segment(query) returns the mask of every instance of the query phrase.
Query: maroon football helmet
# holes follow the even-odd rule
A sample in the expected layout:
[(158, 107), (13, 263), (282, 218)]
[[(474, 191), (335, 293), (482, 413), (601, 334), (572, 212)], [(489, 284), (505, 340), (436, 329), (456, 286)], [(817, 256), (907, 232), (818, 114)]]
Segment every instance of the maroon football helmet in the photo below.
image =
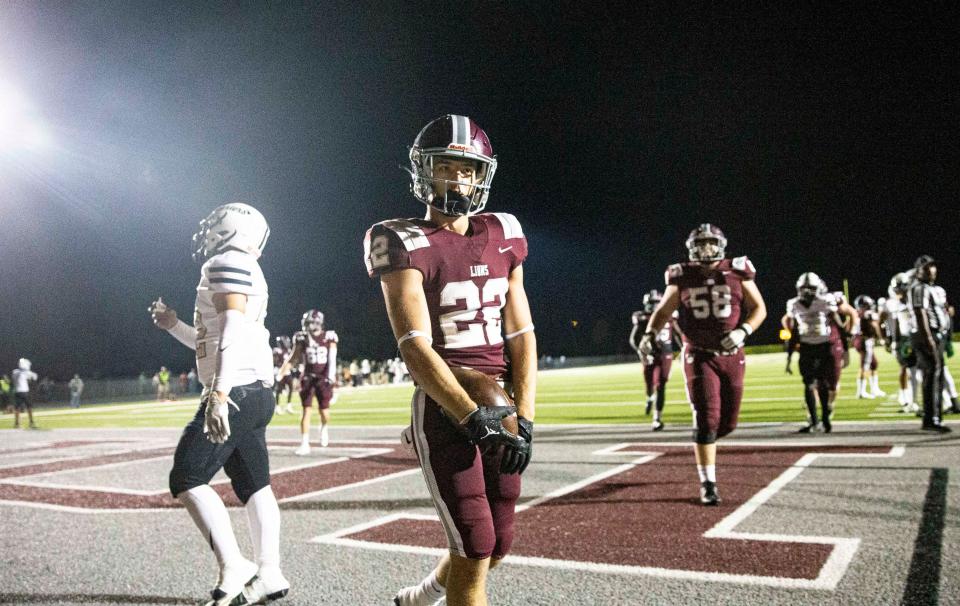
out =
[(324, 322), (324, 314), (316, 309), (311, 309), (303, 314), (301, 324), (302, 330), (310, 334), (317, 335), (323, 330)]
[(707, 262), (718, 261), (724, 259), (727, 241), (722, 231), (715, 225), (708, 223), (702, 223), (689, 234), (686, 242), (686, 246), (689, 252), (690, 261)]
[[(487, 201), (497, 162), (488, 136), (476, 123), (466, 116), (448, 114), (430, 122), (421, 130), (409, 152), (410, 166), (409, 172), (412, 180), (411, 191), (417, 199), (449, 216), (468, 216), (481, 212)], [(469, 185), (472, 189), (470, 194), (465, 196), (448, 189), (444, 195), (438, 195), (434, 189), (433, 164), (436, 157), (448, 157), (476, 161), (479, 184), (448, 181), (448, 183)]]

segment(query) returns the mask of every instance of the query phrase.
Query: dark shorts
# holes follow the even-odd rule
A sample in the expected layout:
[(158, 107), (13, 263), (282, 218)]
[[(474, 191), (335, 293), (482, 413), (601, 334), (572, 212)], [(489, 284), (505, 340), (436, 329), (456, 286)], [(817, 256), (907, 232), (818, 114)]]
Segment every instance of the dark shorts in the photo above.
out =
[(732, 355), (716, 355), (712, 353), (685, 347), (682, 352), (684, 377), (686, 384), (687, 395), (694, 414), (694, 424), (693, 437), (696, 443), (709, 444), (732, 432), (737, 424), (743, 392), (743, 383), (745, 368), (745, 356), (742, 349)]
[(521, 492), (521, 479), (519, 474), (500, 474), (499, 453), (483, 457), (479, 452), (443, 413), (437, 404), (418, 388), (414, 393), (412, 404), (412, 424), (414, 444), (428, 489), (445, 532), (450, 551), (465, 558), (482, 559), (489, 557), (502, 558), (510, 551), (514, 535), (514, 509)]
[(175, 451), (173, 468), (170, 473), (169, 481), (171, 494), (175, 497), (182, 492), (208, 483), (222, 467), (225, 471), (238, 498), (244, 503), (256, 492), (270, 484), (269, 460), (265, 436), (265, 429), (273, 415), (275, 403), (272, 390), (259, 381), (248, 385), (235, 387), (228, 394), (240, 409), (229, 406), (230, 437), (224, 444), (213, 444), (204, 433), (205, 404), (201, 404), (193, 420), (185, 427)]
[(660, 386), (665, 385), (668, 381), (673, 359), (672, 353), (663, 353), (653, 356), (653, 362), (649, 364), (644, 363), (644, 379), (649, 392), (656, 391)]
[(299, 391), (301, 402), (304, 407), (311, 407), (315, 397), (316, 398), (319, 410), (325, 410), (329, 408), (332, 400), (334, 391), (333, 384), (319, 377), (311, 375), (305, 375), (301, 380), (300, 391)]
[(30, 400), (28, 392), (16, 392), (14, 395), (14, 402), (15, 410), (19, 411), (32, 410), (32, 404)]
[(912, 345), (910, 339), (903, 339), (896, 343), (895, 351), (897, 360), (901, 367), (912, 368), (917, 366), (917, 357)]
[[(827, 342), (820, 344), (799, 344), (799, 368), (804, 384), (809, 385), (818, 382), (828, 385), (831, 391), (836, 389), (839, 378), (837, 360), (833, 352), (834, 347), (832, 343)], [(840, 364), (842, 367), (842, 346), (840, 346)]]

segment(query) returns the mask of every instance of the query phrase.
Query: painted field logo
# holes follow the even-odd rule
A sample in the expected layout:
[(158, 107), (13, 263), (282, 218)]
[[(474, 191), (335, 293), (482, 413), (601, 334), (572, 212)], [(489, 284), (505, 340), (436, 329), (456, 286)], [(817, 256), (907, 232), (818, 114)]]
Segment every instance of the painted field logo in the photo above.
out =
[[(170, 496), (166, 484), (174, 448), (164, 441), (88, 440), (84, 441), (62, 441), (2, 451), (10, 464), (0, 468), (0, 502), (89, 513), (106, 513), (124, 510), (146, 510), (179, 508), (179, 503)], [(412, 454), (392, 444), (355, 444), (324, 449), (322, 455), (306, 459), (294, 456), (292, 451), (299, 441), (271, 441), (271, 485), (280, 503), (304, 499), (419, 472)], [(240, 506), (225, 475), (215, 479), (211, 484), (229, 506)]]
[[(690, 450), (687, 444), (622, 444), (593, 453), (600, 456), (631, 457), (629, 462), (533, 500), (518, 508), (514, 551), (508, 558), (509, 563), (553, 568), (814, 589), (835, 589), (859, 547), (859, 538), (737, 532), (736, 527), (820, 457), (902, 457), (904, 447), (735, 446), (721, 447), (723, 505), (711, 509), (699, 505), (690, 467)], [(390, 551), (441, 554), (447, 551), (443, 533), (434, 516), (396, 514), (314, 539), (318, 542)]]

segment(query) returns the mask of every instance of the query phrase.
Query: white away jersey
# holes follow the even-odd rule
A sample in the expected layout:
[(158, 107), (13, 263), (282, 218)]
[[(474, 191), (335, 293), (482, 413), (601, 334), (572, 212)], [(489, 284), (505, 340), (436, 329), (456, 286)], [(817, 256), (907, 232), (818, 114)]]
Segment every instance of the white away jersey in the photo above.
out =
[(244, 354), (241, 364), (235, 376), (234, 385), (244, 385), (260, 380), (272, 385), (273, 378), (272, 350), (270, 346), (269, 333), (263, 324), (267, 312), (268, 290), (261, 268), (254, 256), (238, 251), (228, 251), (206, 260), (201, 269), (201, 278), (197, 288), (194, 321), (197, 336), (196, 347), (197, 366), (201, 383), (205, 386), (211, 386), (215, 374), (220, 325), (218, 315), (213, 303), (213, 295), (217, 293), (238, 293), (247, 295), (245, 320), (239, 345)]
[(38, 375), (30, 370), (22, 370), (18, 368), (12, 371), (12, 380), (14, 387), (14, 391), (17, 393), (29, 393), (29, 381), (34, 381), (38, 380)]
[(887, 328), (891, 336), (897, 336), (893, 329), (895, 325), (897, 330), (899, 339), (909, 339), (911, 333), (915, 332), (915, 327), (910, 308), (905, 302), (893, 297), (887, 299), (885, 303)]
[(830, 295), (817, 295), (808, 306), (803, 304), (797, 296), (788, 301), (786, 308), (786, 313), (795, 320), (795, 330), (799, 335), (800, 342), (806, 344), (820, 344), (828, 342), (831, 334), (830, 321), (831, 314), (837, 312), (838, 308), (836, 300)]

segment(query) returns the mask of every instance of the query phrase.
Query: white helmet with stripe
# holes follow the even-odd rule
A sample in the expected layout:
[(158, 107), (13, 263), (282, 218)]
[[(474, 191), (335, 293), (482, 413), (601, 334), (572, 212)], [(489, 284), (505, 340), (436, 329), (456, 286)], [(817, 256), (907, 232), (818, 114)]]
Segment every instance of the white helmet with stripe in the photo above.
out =
[(229, 250), (236, 250), (248, 253), (257, 257), (261, 255), (270, 233), (270, 229), (263, 215), (252, 206), (242, 203), (230, 203), (218, 207), (200, 222), (198, 231), (193, 235), (194, 260), (200, 262), (206, 259)]

